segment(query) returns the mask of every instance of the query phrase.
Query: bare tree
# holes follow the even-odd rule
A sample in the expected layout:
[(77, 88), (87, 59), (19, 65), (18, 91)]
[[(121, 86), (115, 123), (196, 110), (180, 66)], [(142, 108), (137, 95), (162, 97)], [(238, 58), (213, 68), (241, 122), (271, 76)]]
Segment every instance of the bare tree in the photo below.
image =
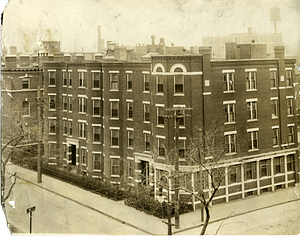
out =
[[(219, 188), (225, 184), (225, 178), (228, 172), (229, 172), (228, 159), (225, 155), (227, 152), (227, 148), (229, 144), (225, 144), (223, 134), (223, 126), (216, 122), (213, 122), (209, 129), (205, 131), (201, 128), (196, 128), (198, 131), (199, 137), (192, 139), (190, 144), (187, 149), (186, 160), (188, 169), (187, 167), (183, 172), (182, 166), (179, 173), (173, 175), (178, 175), (180, 180), (180, 189), (191, 194), (196, 200), (200, 201), (203, 209), (205, 210), (206, 216), (200, 235), (204, 235), (206, 231), (210, 218), (210, 212), (209, 208)], [(193, 176), (193, 183), (191, 180), (191, 176)]]

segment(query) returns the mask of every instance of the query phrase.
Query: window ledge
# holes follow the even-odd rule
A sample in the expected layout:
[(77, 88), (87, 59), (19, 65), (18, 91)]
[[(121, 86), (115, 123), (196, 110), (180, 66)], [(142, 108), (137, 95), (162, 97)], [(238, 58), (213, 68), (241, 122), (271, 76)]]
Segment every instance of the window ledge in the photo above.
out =
[(56, 133), (49, 133), (49, 135), (56, 135)]
[(128, 118), (127, 121), (133, 121), (133, 119), (132, 118)]
[(92, 115), (92, 117), (102, 117), (99, 115)]
[(235, 91), (223, 91), (223, 93), (235, 93)]
[(257, 89), (246, 89), (247, 92), (253, 91), (257, 91)]
[(287, 117), (294, 117), (294, 115), (292, 113), (291, 115), (287, 115)]
[(185, 95), (183, 94), (185, 93), (174, 93), (174, 96), (180, 96), (180, 97)]
[(68, 88), (72, 88), (72, 86), (68, 86)]
[(237, 152), (233, 152), (231, 153), (227, 153), (225, 154), (226, 156), (235, 155), (237, 154)]
[(149, 94), (151, 92), (147, 91), (143, 91), (143, 93), (145, 93)]
[(148, 154), (151, 154), (151, 151), (145, 150), (144, 152)]
[(132, 89), (127, 89), (126, 92), (132, 92)]
[(159, 92), (161, 93), (156, 93), (157, 96), (164, 96), (164, 93), (163, 93)]
[(159, 156), (156, 158), (163, 160), (165, 160), (165, 157)]
[(86, 138), (82, 137), (77, 137), (82, 140), (86, 140)]
[(116, 91), (116, 92), (120, 90), (117, 89), (111, 89), (109, 90), (113, 92), (114, 91)]
[(148, 124), (150, 124), (150, 121), (143, 121), (143, 123)]
[(119, 120), (119, 118), (110, 118), (110, 120)]
[(57, 110), (55, 109), (48, 109), (48, 111), (49, 111), (53, 112)]
[(56, 85), (48, 85), (48, 87), (56, 87)]
[(78, 114), (86, 115), (85, 114), (87, 113), (85, 112), (78, 112)]
[(186, 158), (179, 158), (179, 161), (184, 162), (186, 161)]
[(292, 86), (288, 86), (285, 88), (294, 88)]
[(290, 143), (287, 145), (295, 145), (295, 143)]
[(119, 175), (110, 175), (111, 177), (118, 178), (121, 176)]
[(165, 126), (163, 125), (156, 125), (156, 127), (161, 128), (165, 128)]
[(31, 117), (31, 115), (24, 115), (21, 117)]
[(131, 176), (128, 176), (128, 180), (129, 179), (133, 180), (135, 178)]
[(135, 148), (131, 147), (127, 147), (127, 149), (133, 150)]
[(277, 89), (277, 87), (272, 87), (269, 89), (273, 90)]
[(273, 145), (273, 148), (279, 148), (281, 146), (277, 145)]
[(80, 86), (77, 88), (82, 89), (87, 89), (87, 88), (83, 86)]
[(253, 122), (258, 121), (258, 119), (248, 119), (247, 122)]
[(252, 149), (248, 150), (248, 152), (260, 151), (258, 150), (260, 149)]
[(225, 122), (224, 125), (236, 124), (236, 122)]
[(272, 116), (272, 119), (278, 119), (278, 116)]
[(68, 111), (68, 113), (72, 113), (72, 111)]
[(119, 146), (110, 146), (110, 148), (119, 148)]
[(100, 142), (92, 142), (92, 144), (99, 145), (102, 143)]
[(82, 163), (81, 166), (86, 166), (86, 163)]
[(92, 90), (100, 90), (100, 88), (92, 88)]
[(63, 85), (63, 87), (67, 87), (67, 85)]
[(91, 171), (96, 172), (100, 172), (102, 171), (98, 169), (94, 169)]
[(67, 136), (67, 134), (63, 134), (63, 136)]

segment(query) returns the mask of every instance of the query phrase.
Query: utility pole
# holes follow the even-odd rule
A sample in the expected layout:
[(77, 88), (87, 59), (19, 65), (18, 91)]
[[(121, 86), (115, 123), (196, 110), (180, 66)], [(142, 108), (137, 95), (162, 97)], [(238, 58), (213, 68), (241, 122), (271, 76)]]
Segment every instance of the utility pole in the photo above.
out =
[(40, 93), (40, 84), (38, 87), (38, 99), (37, 97), (38, 103), (38, 150), (37, 167), (37, 183), (42, 183), (42, 179), (41, 164), (41, 140), (42, 134), (41, 129), (42, 125), (41, 118), (41, 107), (42, 99)]
[(193, 108), (179, 107), (175, 107), (173, 108), (168, 108), (164, 110), (169, 111), (173, 111), (175, 115), (166, 116), (164, 117), (170, 118), (174, 118), (175, 120), (175, 170), (175, 174), (176, 172), (175, 181), (175, 198), (174, 202), (175, 206), (175, 227), (176, 229), (180, 229), (180, 225), (179, 210), (180, 209), (179, 204), (179, 191), (180, 187), (179, 178), (179, 148), (178, 144), (179, 132), (179, 126), (180, 120), (186, 117), (191, 117), (191, 115), (189, 114), (185, 114), (185, 111), (191, 111), (192, 109)]

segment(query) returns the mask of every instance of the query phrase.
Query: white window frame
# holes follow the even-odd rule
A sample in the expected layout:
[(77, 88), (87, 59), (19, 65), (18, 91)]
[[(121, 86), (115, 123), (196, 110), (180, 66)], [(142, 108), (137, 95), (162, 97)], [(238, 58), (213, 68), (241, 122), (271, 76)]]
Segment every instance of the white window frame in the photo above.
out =
[[(131, 71), (126, 71), (126, 91), (128, 92), (132, 92), (133, 88), (133, 72)], [(131, 89), (129, 86), (129, 82), (131, 82)], [(130, 79), (132, 80), (129, 80)]]
[[(109, 71), (110, 87), (110, 91), (118, 91), (119, 89), (119, 71)], [(117, 76), (117, 80), (112, 80), (114, 79), (113, 76), (114, 75), (116, 74)], [(113, 85), (116, 85), (116, 88), (114, 88), (115, 86)]]
[[(156, 75), (156, 94), (159, 95), (164, 95), (164, 79), (163, 75)], [(162, 85), (162, 91), (159, 90), (161, 90), (159, 85)], [(162, 80), (162, 83), (159, 83), (160, 80)]]
[[(57, 129), (57, 118), (55, 117), (48, 117), (49, 129), (49, 135), (56, 135)], [(51, 127), (53, 121), (55, 130), (54, 132), (51, 132)]]
[[(22, 90), (26, 90), (30, 89), (30, 78), (25, 76), (27, 78), (22, 79)], [(24, 85), (27, 85), (27, 88), (24, 88)], [(23, 83), (26, 82), (25, 84)]]
[(67, 73), (66, 70), (62, 70), (62, 79), (63, 87), (67, 87), (68, 83)]
[[(289, 124), (287, 125), (288, 129), (288, 144), (290, 145), (294, 145), (295, 143), (295, 124)], [(292, 133), (291, 133), (292, 135), (292, 141), (290, 141), (290, 128), (293, 128), (291, 129)]]
[[(48, 110), (51, 111), (56, 111), (57, 104), (56, 97), (56, 93), (49, 93), (48, 95), (49, 99), (48, 102), (49, 100), (49, 105)], [(54, 100), (53, 99), (54, 103), (54, 108), (51, 108), (51, 99), (53, 96)]]
[[(293, 96), (286, 96), (286, 99), (287, 103), (286, 101), (287, 107), (287, 116), (289, 117), (293, 117), (294, 115), (293, 100)], [(288, 107), (289, 102), (290, 100), (290, 107)]]
[[(120, 114), (120, 106), (119, 99), (109, 99), (110, 107), (110, 120), (119, 120)], [(112, 116), (114, 115), (113, 112), (113, 104), (117, 104), (117, 116)]]
[[(227, 132), (224, 132), (225, 142), (225, 143), (228, 147), (225, 148), (228, 150), (228, 154), (227, 152), (226, 155), (230, 155), (238, 153), (237, 152), (237, 146), (236, 137), (237, 131), (231, 131)], [(234, 144), (234, 150), (232, 150), (232, 148), (231, 144)]]
[[(255, 99), (248, 99), (246, 100), (247, 106), (247, 121), (257, 121), (258, 119), (258, 100), (257, 98)], [(254, 111), (253, 108), (253, 103), (255, 106), (255, 113), (252, 111)], [(248, 116), (248, 112), (250, 112), (250, 119)], [(249, 107), (248, 105), (249, 103)]]
[[(185, 79), (183, 74), (181, 73), (177, 73), (179, 74), (175, 74), (174, 77), (174, 95), (184, 95), (184, 83)], [(182, 85), (182, 92), (176, 92), (176, 85), (181, 85)], [(178, 83), (176, 84), (176, 80), (178, 79), (178, 76), (181, 80), (182, 78), (182, 84), (178, 84)]]
[[(275, 126), (272, 126), (272, 143), (273, 147), (279, 147), (279, 125)], [(276, 135), (276, 144), (274, 144), (274, 131)]]
[(82, 139), (86, 139), (87, 135), (87, 126), (86, 121), (78, 121), (78, 138)]
[[(111, 171), (110, 169), (111, 173), (111, 177), (120, 177), (120, 156), (110, 156), (110, 163)], [(113, 163), (114, 160), (118, 161), (117, 164), (117, 166), (115, 165), (117, 168), (118, 166), (118, 174), (113, 174), (113, 166), (114, 168)]]
[[(269, 71), (270, 78), (271, 84), (271, 89), (273, 89), (277, 88), (277, 68), (270, 68)], [(274, 81), (274, 83), (271, 82)]]
[(72, 82), (73, 84), (72, 79), (72, 70), (68, 70), (68, 87), (71, 88), (72, 88)]
[(78, 69), (78, 84), (79, 86), (77, 87), (82, 88), (86, 88), (87, 86), (87, 70), (83, 69)]
[[(259, 128), (250, 128), (252, 129), (247, 129), (247, 134), (248, 138), (247, 139), (248, 145), (247, 143), (248, 151), (254, 151), (259, 150)], [(257, 147), (254, 146), (254, 134), (257, 134), (255, 135), (257, 139)], [(251, 137), (250, 136), (251, 140), (250, 138), (251, 142), (251, 146), (250, 150), (248, 146), (249, 144), (249, 133)]]
[[(93, 70), (91, 71), (92, 79), (92, 90), (100, 90), (101, 75), (101, 71), (99, 70)], [(95, 87), (95, 80), (96, 82), (95, 77), (96, 74), (99, 74), (99, 86), (97, 87)]]
[[(166, 150), (165, 143), (166, 141), (165, 136), (162, 136), (156, 135), (157, 140), (158, 156), (160, 158), (165, 158), (166, 156)], [(163, 141), (164, 147), (161, 148), (164, 148), (164, 153), (163, 157), (160, 153), (160, 144), (162, 139)]]
[[(148, 101), (143, 101), (143, 122), (146, 123), (150, 123), (150, 106), (150, 102)], [(149, 111), (147, 114), (148, 114), (148, 120), (146, 120), (146, 112), (146, 107), (148, 107), (148, 111)]]
[(285, 69), (286, 83), (286, 87), (292, 87), (293, 83), (292, 85), (292, 68), (287, 68)]
[[(236, 110), (235, 112), (236, 104), (236, 100), (231, 100), (233, 101), (223, 101), (224, 108), (224, 112), (226, 117), (226, 120), (224, 124), (229, 124), (236, 123)], [(231, 122), (231, 119), (230, 106), (232, 106), (233, 110), (233, 118)]]
[[(92, 168), (93, 166), (93, 171), (101, 171), (101, 159), (102, 153), (100, 152), (92, 152), (93, 164)], [(96, 158), (95, 160), (96, 156), (99, 156), (99, 169), (96, 169), (96, 164), (95, 166)]]
[[(144, 71), (142, 72), (143, 78), (143, 93), (149, 93), (150, 89), (150, 72), (146, 71)], [(148, 90), (146, 87), (146, 83), (148, 83)], [(146, 78), (148, 78), (148, 82), (146, 82)]]
[[(133, 145), (134, 139), (134, 133), (133, 129), (127, 128), (127, 139), (128, 137), (127, 142), (127, 148), (132, 149), (134, 148), (134, 143)], [(132, 145), (130, 145), (130, 141), (131, 139), (132, 141)], [(130, 134), (132, 137), (130, 140)]]
[(78, 108), (78, 112), (81, 114), (86, 114), (87, 106), (87, 98), (84, 96), (82, 96), (78, 95), (78, 103), (79, 101), (78, 106), (79, 106)]
[[(271, 97), (271, 105), (272, 115), (272, 119), (274, 119), (278, 118), (278, 111), (279, 113), (278, 106), (278, 97)], [(276, 114), (273, 113), (273, 106), (275, 106), (275, 110)]]
[[(118, 127), (110, 127), (110, 147), (113, 148), (119, 148), (120, 144), (120, 130), (119, 132), (120, 128)], [(113, 137), (113, 132), (117, 132), (118, 136), (117, 135), (118, 143), (117, 145), (113, 145), (113, 139), (112, 141)]]
[[(56, 87), (56, 70), (48, 70), (49, 80), (48, 88), (49, 87)], [(51, 79), (54, 79), (54, 84), (51, 83)], [(51, 74), (54, 73), (54, 78), (51, 77)]]
[[(143, 131), (144, 137), (144, 151), (146, 152), (150, 152), (151, 148), (151, 132), (149, 131)], [(149, 138), (149, 149), (147, 149), (147, 138)]]
[(163, 109), (164, 112), (164, 106), (165, 107), (163, 104), (156, 104), (156, 125), (157, 127), (161, 127), (164, 128), (164, 123), (162, 124), (163, 123), (159, 123), (159, 117), (163, 117), (163, 120), (165, 120), (164, 118), (164, 113), (163, 114), (163, 115), (160, 115), (159, 113), (160, 109)]
[[(222, 70), (223, 81), (223, 85), (225, 85), (225, 87), (223, 87), (223, 93), (230, 93), (235, 92), (235, 70)], [(231, 85), (232, 83), (232, 89), (231, 87), (230, 83)], [(230, 77), (231, 75), (231, 79), (230, 81)]]
[(249, 91), (256, 91), (257, 89), (257, 69), (245, 69), (246, 77), (246, 90)]
[[(127, 120), (128, 120), (132, 121), (133, 119), (133, 100), (126, 100), (127, 114)], [(131, 111), (130, 108), (130, 104), (131, 106)]]
[[(86, 147), (81, 147), (81, 164), (86, 165), (87, 163), (87, 151)], [(85, 160), (84, 158), (84, 154), (83, 154), (85, 151)]]
[[(94, 144), (101, 144), (101, 125), (99, 124), (92, 124), (92, 130), (93, 134), (92, 132), (93, 138), (92, 137), (93, 141), (92, 139), (93, 143)], [(99, 141), (96, 141), (95, 139), (95, 135), (97, 134), (95, 130), (98, 129), (99, 129)]]
[[(101, 115), (101, 98), (94, 98), (93, 96), (92, 100), (93, 104), (93, 117), (100, 117)], [(99, 113), (97, 114), (95, 114), (95, 108), (98, 108), (96, 107), (95, 107), (95, 103), (96, 101), (99, 102), (99, 108), (98, 106), (99, 110)]]

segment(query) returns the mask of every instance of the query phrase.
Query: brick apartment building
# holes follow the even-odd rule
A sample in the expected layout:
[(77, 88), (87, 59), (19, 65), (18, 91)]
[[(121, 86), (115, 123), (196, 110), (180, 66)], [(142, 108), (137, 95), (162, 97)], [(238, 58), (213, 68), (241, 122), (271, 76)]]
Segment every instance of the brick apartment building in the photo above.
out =
[(47, 121), (45, 131), (48, 137), (45, 143), (45, 156), (48, 160), (48, 164), (69, 167), (73, 172), (82, 173), (114, 183), (125, 180), (133, 185), (140, 183), (153, 186), (155, 194), (158, 188), (157, 182), (163, 174), (170, 172), (174, 166), (166, 162), (166, 158), (175, 146), (174, 119), (166, 119), (167, 108), (181, 107), (192, 108), (191, 116), (180, 120), (179, 134), (180, 170), (189, 169), (185, 164), (184, 151), (197, 133), (194, 128), (202, 126), (205, 130), (215, 119), (222, 119), (224, 124), (224, 138), (228, 148), (228, 157), (237, 174), (228, 176), (212, 203), (224, 202), (290, 186), (298, 182), (298, 156), (297, 127), (295, 114), (293, 81), (294, 73), (294, 60), (284, 58), (284, 46), (275, 47), (275, 59), (259, 58), (260, 52), (255, 51), (255, 44), (241, 45), (229, 44), (231, 55), (228, 60), (216, 61), (211, 59), (210, 50), (200, 55), (156, 55), (145, 61), (105, 61), (47, 62), (43, 63), (44, 75), (44, 93), (48, 100), (45, 106), (44, 116)]
[[(297, 127), (294, 100), (294, 60), (284, 58), (284, 47), (275, 47), (275, 58), (267, 58), (256, 48), (265, 48), (257, 44), (238, 45), (234, 42), (226, 45), (227, 60), (211, 60), (211, 49), (201, 49), (202, 55), (152, 55), (149, 60), (131, 61), (98, 59), (93, 61), (85, 61), (78, 56), (75, 61), (67, 61), (62, 57), (43, 61), (44, 123), (45, 140), (44, 145), (44, 160), (50, 165), (67, 168), (80, 175), (85, 174), (94, 178), (117, 184), (124, 181), (133, 185), (142, 184), (154, 187), (155, 195), (158, 190), (158, 182), (162, 175), (170, 173), (174, 168), (168, 159), (175, 146), (175, 124), (169, 109), (176, 108), (193, 108), (185, 111), (192, 116), (186, 117), (179, 122), (179, 141), (180, 167), (182, 171), (192, 169), (186, 164), (185, 151), (193, 138), (199, 136), (196, 127), (208, 128), (216, 118), (224, 125), (224, 139), (228, 147), (226, 155), (235, 173), (226, 176), (225, 181), (213, 200), (214, 204), (288, 187), (298, 182), (299, 163), (298, 154)], [(8, 56), (5, 66), (2, 70), (3, 77), (12, 76), (9, 93), (20, 95), (19, 106), (26, 106), (22, 101), (29, 97), (36, 98), (39, 71), (36, 67), (22, 66), (15, 67), (17, 59)], [(2, 86), (2, 98), (10, 100), (8, 94), (4, 94)], [(31, 78), (27, 87), (26, 78)], [(207, 183), (204, 192), (209, 192)], [(31, 113), (35, 109), (30, 103)], [(187, 194), (181, 191), (182, 198)]]

